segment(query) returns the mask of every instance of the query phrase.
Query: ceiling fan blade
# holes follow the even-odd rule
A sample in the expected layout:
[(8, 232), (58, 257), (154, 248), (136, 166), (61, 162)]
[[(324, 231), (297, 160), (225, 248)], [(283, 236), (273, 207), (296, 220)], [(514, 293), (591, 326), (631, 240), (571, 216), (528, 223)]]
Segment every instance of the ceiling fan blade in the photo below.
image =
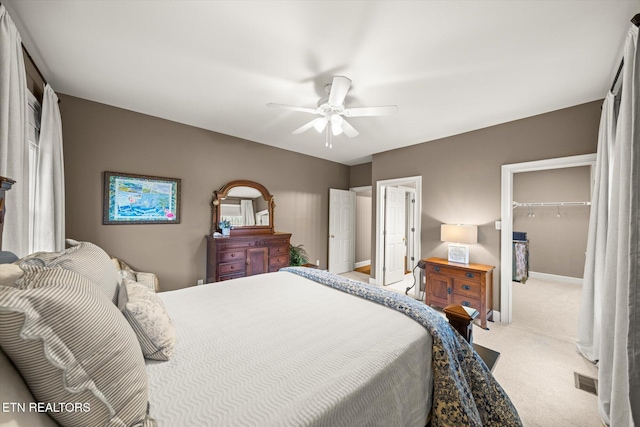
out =
[(345, 120), (343, 120), (342, 123), (342, 128), (345, 135), (350, 138), (355, 137), (359, 135), (359, 132), (349, 123)]
[(318, 120), (326, 120), (323, 118), (317, 118), (313, 120), (312, 120), (299, 128), (293, 131), (292, 134), (300, 134), (310, 129), (315, 125)]
[(399, 108), (395, 105), (390, 105), (388, 106), (366, 107), (352, 108), (346, 109), (343, 114), (346, 117), (376, 116), (389, 115), (398, 112)]
[(292, 106), (280, 104), (270, 103), (266, 104), (270, 108), (282, 109), (287, 110), (302, 112), (314, 114), (319, 114), (319, 113), (317, 109), (301, 107)]
[(329, 95), (328, 104), (331, 106), (338, 107), (342, 105), (351, 85), (351, 80), (346, 77), (342, 76), (334, 76), (331, 87)]

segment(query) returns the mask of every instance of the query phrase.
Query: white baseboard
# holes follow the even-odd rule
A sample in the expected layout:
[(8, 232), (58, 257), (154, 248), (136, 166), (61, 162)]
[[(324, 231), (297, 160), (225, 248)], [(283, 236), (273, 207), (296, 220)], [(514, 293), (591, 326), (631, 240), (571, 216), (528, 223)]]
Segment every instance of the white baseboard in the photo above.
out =
[(493, 311), (493, 321), (496, 322), (501, 322), (501, 315), (500, 311), (494, 310)]
[(369, 284), (376, 286), (377, 286), (377, 282), (375, 278), (371, 278), (370, 276), (369, 280)]
[(368, 266), (366, 265), (371, 265), (371, 260), (367, 260), (365, 261), (357, 262), (354, 264), (354, 268), (358, 268)]
[(552, 274), (544, 273), (529, 271), (529, 277), (532, 278), (538, 279), (558, 282), (571, 284), (582, 285), (584, 279), (579, 278), (557, 275)]

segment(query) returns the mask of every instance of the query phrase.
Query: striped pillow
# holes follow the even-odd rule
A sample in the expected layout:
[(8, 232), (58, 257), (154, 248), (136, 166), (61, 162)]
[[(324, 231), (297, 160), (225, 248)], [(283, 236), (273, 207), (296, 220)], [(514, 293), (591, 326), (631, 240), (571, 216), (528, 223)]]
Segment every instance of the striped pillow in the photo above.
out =
[(120, 288), (118, 306), (130, 324), (137, 337), (144, 356), (149, 359), (164, 361), (171, 359), (175, 345), (175, 333), (174, 328), (163, 303), (156, 293), (152, 291), (144, 285), (125, 278)]
[(113, 303), (117, 305), (117, 299), (118, 287), (120, 283), (120, 277), (111, 260), (104, 250), (97, 246), (89, 242), (79, 242), (71, 239), (67, 239), (67, 243), (72, 246), (61, 253), (56, 254), (46, 253), (30, 256), (26, 259), (20, 262), (20, 267), (26, 270), (29, 266), (50, 267), (58, 267), (75, 272), (85, 277), (98, 286)]
[[(130, 426), (153, 423), (146, 415), (148, 386), (145, 365), (135, 334), (118, 309), (106, 299), (100, 290), (80, 274), (60, 268), (31, 268), (24, 272), (28, 279), (18, 288), (0, 287), (0, 345), (18, 369), (38, 402), (51, 404), (54, 410), (48, 413), (63, 426)], [(60, 410), (60, 402), (71, 403)]]

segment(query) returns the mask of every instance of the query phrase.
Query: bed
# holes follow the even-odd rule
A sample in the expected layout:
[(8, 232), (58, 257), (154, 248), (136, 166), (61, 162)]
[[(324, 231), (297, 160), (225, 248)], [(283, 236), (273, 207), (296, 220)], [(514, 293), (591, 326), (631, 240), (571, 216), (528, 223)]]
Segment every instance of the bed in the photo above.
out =
[[(479, 357), (464, 340), (432, 309), (406, 296), (313, 269), (288, 267), (278, 272), (156, 294), (148, 289), (168, 316), (175, 339), (171, 351), (159, 360), (144, 359), (145, 346), (138, 335), (139, 346), (131, 343), (136, 339), (125, 319), (117, 292), (129, 291), (130, 282), (118, 277), (114, 295), (112, 265), (101, 249), (87, 242), (76, 242), (65, 254), (49, 254), (16, 263), (26, 272), (15, 286), (0, 286), (0, 343), (4, 353), (0, 359), (2, 378), (12, 378), (11, 387), (2, 386), (2, 402), (46, 402), (41, 385), (33, 384), (33, 367), (24, 367), (21, 358), (25, 358), (7, 338), (12, 322), (5, 316), (27, 316), (16, 301), (27, 291), (38, 295), (29, 300), (32, 305), (44, 298), (55, 299), (56, 309), (41, 315), (74, 317), (84, 334), (96, 333), (102, 341), (105, 329), (116, 323), (125, 335), (82, 360), (101, 358), (92, 370), (83, 365), (82, 375), (92, 375), (88, 380), (69, 387), (67, 401), (90, 404), (91, 413), (17, 410), (3, 411), (0, 425), (54, 426), (51, 416), (61, 425), (176, 426), (330, 426), (521, 425), (516, 410)], [(29, 350), (29, 354), (43, 352), (39, 367), (54, 358), (53, 378), (65, 375), (65, 352), (47, 354), (49, 339), (23, 327), (20, 335), (28, 335), (40, 345)], [(67, 307), (78, 299), (67, 295), (80, 295), (92, 304), (90, 312)], [(91, 253), (79, 262), (71, 261), (85, 250)], [(63, 326), (61, 334), (69, 333), (70, 349), (76, 338)], [(78, 351), (83, 352), (90, 340), (84, 336)], [(104, 364), (115, 365), (99, 378)], [(113, 387), (113, 378), (126, 382)], [(114, 361), (127, 353), (123, 363)], [(100, 268), (91, 264), (99, 259)], [(17, 384), (25, 378), (28, 385)]]

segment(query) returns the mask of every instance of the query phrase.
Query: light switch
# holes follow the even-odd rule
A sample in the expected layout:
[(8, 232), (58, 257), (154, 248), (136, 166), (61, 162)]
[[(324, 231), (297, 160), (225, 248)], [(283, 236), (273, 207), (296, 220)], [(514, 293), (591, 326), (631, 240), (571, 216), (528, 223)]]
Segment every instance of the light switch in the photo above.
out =
[(495, 229), (497, 230), (501, 230), (501, 221), (495, 221)]

